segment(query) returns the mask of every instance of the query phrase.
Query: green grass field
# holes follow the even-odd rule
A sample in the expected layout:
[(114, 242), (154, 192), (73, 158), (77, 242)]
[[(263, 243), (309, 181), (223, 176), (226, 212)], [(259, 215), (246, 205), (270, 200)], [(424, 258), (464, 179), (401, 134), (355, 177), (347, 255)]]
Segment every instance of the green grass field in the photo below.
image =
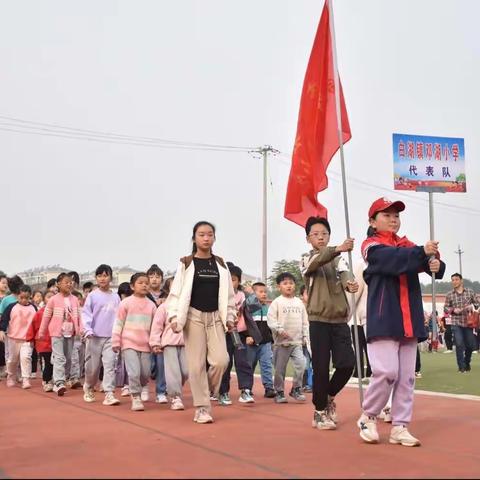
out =
[(476, 354), (472, 355), (471, 372), (463, 374), (458, 373), (458, 368), (456, 362), (456, 357), (455, 352), (449, 354), (439, 353), (421, 353), (422, 370), (421, 368), (422, 378), (416, 380), (416, 389), (421, 390), (458, 394), (467, 394), (480, 396), (480, 355)]
[[(421, 367), (422, 378), (416, 379), (416, 389), (438, 392), (457, 394), (467, 394), (480, 396), (480, 355), (476, 354), (472, 355), (471, 372), (462, 374), (458, 373), (455, 352), (449, 354), (439, 353), (430, 353), (422, 352), (421, 357), (422, 369)], [(287, 372), (287, 376), (291, 376), (293, 372), (290, 363)]]

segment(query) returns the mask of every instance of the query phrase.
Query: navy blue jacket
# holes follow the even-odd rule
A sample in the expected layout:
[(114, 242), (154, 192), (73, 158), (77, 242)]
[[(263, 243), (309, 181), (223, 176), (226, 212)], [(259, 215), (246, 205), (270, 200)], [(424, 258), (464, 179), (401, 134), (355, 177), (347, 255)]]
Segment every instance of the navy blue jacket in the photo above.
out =
[[(422, 272), (430, 274), (429, 259), (421, 246), (416, 246), (405, 238), (401, 238), (392, 233), (380, 232), (369, 238), (362, 244), (362, 253), (367, 263), (367, 267), (363, 274), (368, 287), (367, 308), (367, 341), (377, 337), (410, 338), (417, 338), (419, 342), (423, 341), (428, 337), (424, 324), (424, 312), (420, 284), (418, 274)], [(445, 271), (445, 265), (442, 261), (440, 270), (436, 275), (436, 279), (441, 279)]]

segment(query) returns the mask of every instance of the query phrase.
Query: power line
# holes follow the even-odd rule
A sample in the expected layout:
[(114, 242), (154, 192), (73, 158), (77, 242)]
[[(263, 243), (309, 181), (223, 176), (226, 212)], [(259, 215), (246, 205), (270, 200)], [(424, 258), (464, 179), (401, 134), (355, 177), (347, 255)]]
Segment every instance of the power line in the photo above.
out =
[(233, 151), (246, 152), (254, 150), (254, 147), (225, 145), (195, 142), (169, 140), (156, 137), (137, 136), (121, 134), (114, 132), (108, 132), (72, 127), (55, 123), (37, 122), (4, 115), (0, 115), (0, 119), (7, 120), (7, 122), (0, 122), (3, 131), (9, 131), (17, 133), (32, 134), (39, 135), (44, 132), (46, 136), (50, 136), (80, 140), (85, 139), (93, 141), (103, 140), (103, 143), (108, 143), (131, 144), (143, 146), (159, 146), (165, 148), (177, 148), (207, 150)]

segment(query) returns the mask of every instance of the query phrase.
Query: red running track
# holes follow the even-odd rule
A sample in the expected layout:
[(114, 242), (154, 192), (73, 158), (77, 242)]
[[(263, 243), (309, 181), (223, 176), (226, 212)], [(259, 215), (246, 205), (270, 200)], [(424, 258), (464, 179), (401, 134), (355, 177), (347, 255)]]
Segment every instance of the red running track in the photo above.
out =
[(336, 399), (340, 421), (337, 431), (319, 431), (311, 427), (312, 403), (277, 405), (263, 397), (263, 388), (256, 384), (256, 405), (237, 404), (236, 390), (232, 390), (234, 405), (227, 407), (214, 407), (215, 424), (199, 425), (192, 422), (193, 410), (190, 397), (186, 398), (187, 411), (173, 412), (168, 406), (147, 402), (145, 412), (131, 412), (129, 399), (123, 399), (119, 407), (106, 407), (101, 404), (104, 395), (97, 394), (97, 403), (87, 404), (82, 400), (82, 390), (70, 390), (63, 398), (41, 391), (40, 380), (34, 380), (32, 390), (23, 391), (18, 387), (7, 389), (4, 381), (0, 383), (0, 478), (321, 478), (477, 478), (480, 474), (480, 401), (416, 395), (414, 421), (410, 429), (424, 444), (417, 449), (388, 444), (389, 425), (378, 423), (382, 440), (380, 445), (367, 445), (360, 441), (355, 423), (359, 414), (357, 389), (348, 388)]

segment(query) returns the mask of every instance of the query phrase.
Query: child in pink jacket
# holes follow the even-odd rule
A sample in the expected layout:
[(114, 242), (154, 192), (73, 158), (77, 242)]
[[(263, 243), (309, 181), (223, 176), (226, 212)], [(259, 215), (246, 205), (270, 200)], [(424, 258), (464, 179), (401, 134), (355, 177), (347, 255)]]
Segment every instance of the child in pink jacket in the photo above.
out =
[(59, 396), (63, 396), (66, 390), (65, 384), (67, 379), (70, 375), (71, 361), (75, 335), (80, 335), (81, 331), (80, 323), (81, 321), (80, 306), (77, 298), (71, 294), (73, 286), (71, 277), (65, 273), (61, 273), (57, 279), (57, 284), (59, 292), (51, 298), (47, 303), (38, 335), (41, 340), (46, 336), (47, 330), (51, 337), (53, 358), (53, 378), (54, 384), (53, 391)]
[(183, 332), (177, 333), (172, 330), (170, 322), (167, 322), (167, 311), (164, 303), (158, 307), (153, 320), (149, 343), (154, 353), (160, 353), (163, 349), (165, 374), (168, 394), (171, 399), (171, 410), (184, 410), (184, 406), (182, 400), (182, 388), (188, 377), (184, 343)]
[(31, 302), (31, 288), (27, 285), (21, 285), (16, 303), (9, 305), (1, 317), (0, 328), (3, 337), (5, 332), (7, 332), (8, 349), (7, 368), (7, 387), (14, 387), (16, 384), (16, 378), (19, 360), (20, 361), (22, 380), (22, 388), (27, 389), (31, 387), (30, 378), (32, 369), (33, 331), (32, 325), (36, 312), (36, 308)]

